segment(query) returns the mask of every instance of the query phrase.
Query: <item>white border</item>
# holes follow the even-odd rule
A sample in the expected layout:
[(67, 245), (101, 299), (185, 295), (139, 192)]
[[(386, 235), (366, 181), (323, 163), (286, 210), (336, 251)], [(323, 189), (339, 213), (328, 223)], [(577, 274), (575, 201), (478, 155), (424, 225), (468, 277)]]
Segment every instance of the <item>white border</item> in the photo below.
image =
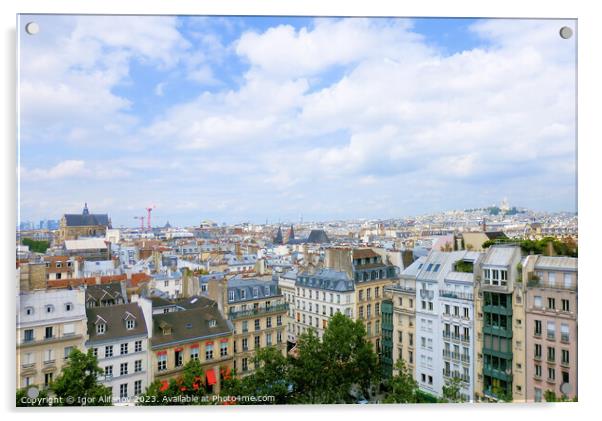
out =
[(401, 2), (378, 0), (363, 1), (355, 0), (223, 0), (219, 1), (151, 0), (137, 2), (120, 0), (84, 1), (6, 0), (0, 3), (3, 35), (2, 51), (4, 100), (2, 104), (3, 152), (3, 173), (2, 196), (4, 200), (2, 224), (2, 250), (5, 322), (7, 335), (1, 350), (0, 358), (8, 362), (1, 394), (7, 416), (31, 419), (49, 415), (68, 419), (86, 417), (104, 419), (108, 414), (123, 416), (125, 411), (117, 409), (86, 411), (25, 411), (15, 413), (14, 406), (14, 298), (14, 232), (16, 223), (15, 130), (15, 42), (16, 13), (193, 14), (288, 15), (489, 17), (578, 18), (579, 106), (579, 169), (580, 271), (579, 404), (481, 406), (468, 405), (410, 406), (365, 406), (349, 407), (333, 406), (258, 408), (184, 408), (180, 409), (154, 408), (136, 414), (153, 419), (172, 417), (248, 417), (252, 419), (303, 419), (317, 416), (363, 418), (370, 416), (398, 418), (405, 417), (443, 417), (447, 418), (486, 417), (490, 419), (527, 418), (578, 418), (596, 410), (600, 380), (597, 376), (600, 365), (598, 355), (602, 335), (598, 329), (600, 315), (597, 311), (602, 281), (594, 262), (602, 250), (599, 246), (601, 213), (600, 208), (600, 145), (600, 85), (598, 81), (602, 72), (600, 53), (602, 18), (590, 1), (560, 1), (532, 2), (513, 0), (491, 2), (474, 0)]

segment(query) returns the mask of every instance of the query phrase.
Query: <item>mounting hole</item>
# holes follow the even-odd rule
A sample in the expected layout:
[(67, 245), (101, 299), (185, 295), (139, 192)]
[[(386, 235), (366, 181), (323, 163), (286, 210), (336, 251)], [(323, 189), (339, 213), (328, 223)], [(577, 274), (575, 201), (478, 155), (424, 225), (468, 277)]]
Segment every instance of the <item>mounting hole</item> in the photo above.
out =
[(571, 38), (573, 34), (573, 30), (569, 27), (567, 26), (565, 26), (560, 29), (559, 33), (562, 39), (567, 39)]
[(25, 27), (25, 31), (30, 35), (34, 35), (38, 33), (39, 31), (39, 25), (35, 22), (28, 22)]

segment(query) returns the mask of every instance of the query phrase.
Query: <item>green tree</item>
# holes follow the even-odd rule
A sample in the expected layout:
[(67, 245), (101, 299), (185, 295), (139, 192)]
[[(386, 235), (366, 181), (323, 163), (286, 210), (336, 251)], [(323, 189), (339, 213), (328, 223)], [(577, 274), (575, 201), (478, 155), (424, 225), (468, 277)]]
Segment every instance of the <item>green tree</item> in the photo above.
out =
[(168, 380), (156, 380), (148, 386), (144, 394), (140, 395), (137, 401), (137, 405), (144, 406), (161, 406), (184, 405), (198, 405), (210, 403), (207, 397), (207, 390), (205, 384), (204, 372), (200, 363), (198, 360), (191, 360), (183, 367), (183, 371), (181, 375), (175, 378)]
[(98, 365), (97, 359), (92, 353), (91, 348), (86, 354), (76, 348), (69, 355), (68, 360), (61, 373), (57, 378), (50, 386), (50, 390), (55, 394), (57, 398), (61, 398), (61, 402), (54, 405), (63, 406), (107, 406), (112, 405), (110, 389), (97, 382), (98, 376), (102, 375), (103, 371)]
[(25, 238), (21, 241), (23, 245), (25, 245), (29, 246), (30, 251), (40, 253), (45, 253), (47, 249), (48, 249), (50, 245), (48, 241), (44, 240), (34, 240), (30, 238)]
[(447, 378), (444, 387), (443, 385), (442, 391), (443, 397), (442, 401), (447, 402), (460, 403), (465, 401), (461, 393), (461, 385), (462, 379), (455, 377), (451, 379)]
[(27, 392), (29, 388), (22, 388), (16, 390), (16, 407), (34, 407), (49, 406), (47, 401), (48, 395), (47, 390), (43, 389), (38, 389), (39, 392), (35, 398), (30, 397)]
[(390, 379), (388, 385), (390, 390), (387, 394), (384, 400), (385, 403), (415, 403), (419, 402), (418, 389), (418, 385), (414, 378), (412, 373), (409, 369), (404, 360), (400, 358), (395, 365), (395, 369), (397, 370), (397, 374)]
[[(221, 396), (236, 396), (240, 395), (253, 396), (272, 396), (276, 399), (268, 403), (279, 404), (284, 404), (289, 403), (291, 392), (288, 386), (292, 384), (290, 378), (290, 361), (281, 351), (273, 347), (267, 347), (259, 350), (256, 354), (257, 366), (254, 372), (250, 375), (246, 376), (241, 379), (233, 378), (226, 380), (222, 383)], [(265, 404), (266, 402), (243, 401), (239, 404)]]

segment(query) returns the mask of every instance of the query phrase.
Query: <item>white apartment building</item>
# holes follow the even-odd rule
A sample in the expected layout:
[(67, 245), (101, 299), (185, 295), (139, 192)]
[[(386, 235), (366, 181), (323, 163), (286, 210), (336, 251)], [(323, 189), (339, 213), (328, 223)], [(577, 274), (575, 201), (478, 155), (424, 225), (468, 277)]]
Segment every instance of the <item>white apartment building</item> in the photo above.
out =
[(178, 298), (181, 297), (183, 289), (182, 275), (181, 272), (168, 269), (167, 271), (159, 274), (153, 275), (153, 278), (151, 282), (151, 287), (167, 294), (170, 299)]
[(84, 303), (84, 291), (80, 289), (68, 290), (61, 289), (57, 290), (36, 290), (18, 295), (16, 304), (17, 346), (17, 387), (24, 387), (35, 385), (46, 387), (58, 376), (70, 353), (74, 348), (83, 349), (87, 337), (86, 332), (86, 315)]
[(421, 390), (436, 396), (441, 396), (444, 383), (443, 374), (443, 350), (442, 335), (440, 291), (444, 284), (444, 277), (449, 272), (451, 263), (461, 258), (466, 252), (447, 252), (431, 251), (419, 269), (416, 279), (416, 363), (415, 377)]
[(297, 277), (295, 284), (295, 303), (294, 334), (298, 336), (309, 328), (315, 329), (317, 335), (321, 338), (328, 324), (328, 319), (338, 312), (354, 319), (355, 292), (353, 280), (349, 278), (346, 272), (341, 272), (330, 269), (318, 269), (315, 274), (305, 273), (300, 273)]
[(150, 381), (150, 371), (148, 367), (148, 330), (144, 315), (140, 306), (136, 303), (109, 306), (88, 308), (86, 312), (88, 320), (88, 329), (89, 339), (85, 346), (93, 350), (93, 354), (98, 358), (99, 366), (103, 369), (104, 373), (100, 378), (101, 383), (111, 389), (114, 404), (129, 405), (135, 405), (134, 397), (144, 392)]
[(439, 291), (440, 311), (440, 323), (442, 327), (440, 341), (442, 345), (443, 371), (443, 383), (454, 378), (458, 378), (462, 381), (460, 393), (465, 401), (472, 401), (474, 394), (475, 373), (474, 354), (475, 333), (474, 328), (474, 269), (483, 253), (464, 251), (462, 256), (457, 256), (458, 253), (448, 253), (450, 257)]

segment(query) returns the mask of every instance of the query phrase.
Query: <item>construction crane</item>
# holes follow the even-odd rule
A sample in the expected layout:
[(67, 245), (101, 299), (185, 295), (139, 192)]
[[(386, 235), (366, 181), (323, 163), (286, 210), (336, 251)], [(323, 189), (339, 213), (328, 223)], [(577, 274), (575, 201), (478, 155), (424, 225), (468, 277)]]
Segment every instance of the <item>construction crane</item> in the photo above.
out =
[(151, 231), (151, 213), (152, 211), (155, 207), (155, 205), (151, 205), (151, 206), (145, 208), (147, 212), (147, 227), (148, 231)]
[(141, 231), (144, 231), (144, 223), (145, 217), (143, 216), (135, 216), (134, 219), (139, 219), (141, 224), (140, 227)]

